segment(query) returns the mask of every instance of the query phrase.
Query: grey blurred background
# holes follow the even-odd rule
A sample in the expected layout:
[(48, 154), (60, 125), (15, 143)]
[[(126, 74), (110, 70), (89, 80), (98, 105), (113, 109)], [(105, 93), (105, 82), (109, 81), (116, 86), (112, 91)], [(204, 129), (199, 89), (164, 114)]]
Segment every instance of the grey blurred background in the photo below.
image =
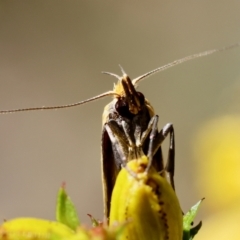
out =
[[(51, 0), (46, 1), (16, 0), (8, 1), (0, 0), (0, 110), (6, 109), (68, 104), (82, 100), (112, 89), (114, 80), (100, 73), (106, 71), (121, 74), (118, 64), (122, 65), (127, 73), (133, 78), (162, 65), (191, 54), (215, 48), (219, 48), (240, 41), (240, 0), (166, 1), (73, 1)], [(14, 114), (0, 115), (0, 219), (27, 216), (55, 219), (56, 192), (63, 181), (67, 182), (67, 190), (77, 207), (82, 222), (91, 224), (86, 214), (90, 213), (101, 220), (103, 215), (100, 163), (101, 119), (103, 108), (112, 98), (107, 98), (79, 107), (66, 110), (29, 112)], [(239, 113), (236, 101), (232, 99), (239, 94), (240, 58), (240, 48), (188, 62), (153, 76), (140, 84), (139, 88), (151, 102), (160, 118), (159, 128), (168, 122), (174, 123), (176, 134), (176, 189), (184, 211), (205, 195), (195, 184), (197, 171), (192, 150), (194, 143), (194, 135), (203, 122), (230, 111)], [(206, 218), (210, 210), (203, 206), (198, 219)], [(165, 144), (165, 149), (168, 144), (168, 139)]]

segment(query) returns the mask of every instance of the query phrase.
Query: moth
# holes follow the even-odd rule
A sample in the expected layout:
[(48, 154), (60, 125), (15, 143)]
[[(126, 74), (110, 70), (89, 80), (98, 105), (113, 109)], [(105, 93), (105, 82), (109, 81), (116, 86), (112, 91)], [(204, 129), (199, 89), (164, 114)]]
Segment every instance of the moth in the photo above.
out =
[[(110, 206), (110, 202), (113, 189), (117, 176), (123, 165), (135, 158), (139, 147), (146, 153), (148, 151), (149, 133), (156, 117), (154, 114), (154, 109), (141, 92), (137, 92), (134, 82), (131, 81), (129, 77), (121, 67), (123, 76), (121, 77), (111, 73), (106, 73), (118, 77), (118, 83), (115, 85), (114, 90), (119, 96), (115, 97), (104, 109), (103, 115), (102, 148), (102, 162), (104, 205), (104, 212), (106, 217), (109, 217)], [(163, 170), (163, 159), (161, 149), (161, 143), (169, 133), (170, 135), (169, 160), (166, 169), (169, 173), (172, 185), (174, 189), (174, 183), (173, 179), (174, 173), (174, 132), (172, 124), (168, 124), (163, 128), (164, 133), (156, 146), (152, 158), (152, 164), (158, 172)], [(111, 138), (108, 129), (110, 124), (113, 126), (117, 134), (116, 137), (120, 143), (120, 146), (116, 146), (115, 138)], [(120, 147), (121, 151), (117, 148)]]
[[(174, 190), (165, 177), (165, 170), (158, 172), (153, 164), (153, 157), (160, 142), (165, 138), (165, 134), (164, 130), (158, 132), (157, 128), (158, 116), (154, 116), (150, 121), (148, 128), (140, 135), (137, 128), (131, 122), (123, 126), (128, 129), (131, 134), (127, 136), (126, 142), (120, 140), (126, 137), (125, 133), (113, 120), (106, 124), (106, 129), (112, 141), (115, 145), (119, 155), (125, 156), (125, 149), (132, 144), (133, 139), (135, 148), (129, 147), (129, 158), (123, 166), (118, 175), (116, 181), (111, 198), (111, 205), (109, 219), (110, 226), (119, 223), (126, 223), (123, 229), (121, 239), (153, 239), (157, 239), (182, 240), (183, 228), (183, 218), (181, 208), (178, 199)], [(143, 151), (142, 147), (147, 139), (145, 136), (149, 133), (148, 150), (146, 156)]]
[[(135, 149), (134, 145), (138, 146), (139, 142), (134, 142), (140, 138), (135, 136), (129, 138), (128, 134), (131, 136), (130, 130), (134, 129), (135, 134), (140, 135), (144, 134), (145, 139), (142, 149), (145, 154), (148, 152), (149, 132), (144, 131), (151, 125), (155, 115), (153, 108), (149, 102), (142, 93), (136, 91), (137, 85), (141, 80), (145, 79), (151, 75), (187, 61), (237, 47), (240, 45), (240, 42), (220, 49), (215, 49), (191, 55), (175, 61), (146, 73), (132, 80), (131, 80), (121, 67), (123, 75), (122, 77), (112, 73), (104, 72), (104, 73), (115, 77), (118, 79), (118, 83), (114, 87), (114, 89), (80, 102), (60, 106), (38, 107), (18, 109), (0, 111), (0, 114), (20, 112), (24, 111), (43, 110), (62, 109), (81, 105), (108, 96), (113, 96), (113, 100), (104, 108), (103, 119), (102, 144), (102, 173), (104, 193), (104, 212), (106, 217), (109, 217), (110, 201), (116, 178), (123, 165), (126, 165), (129, 159), (135, 159), (131, 156), (132, 152), (125, 148), (121, 155), (120, 155), (114, 141), (110, 139), (109, 133), (106, 128), (107, 124), (112, 121), (115, 123), (124, 134), (119, 135), (119, 141), (123, 143), (122, 147), (127, 139), (132, 139), (130, 146)], [(171, 124), (167, 124), (160, 132), (164, 133), (161, 140), (159, 140), (155, 152), (153, 153), (151, 165), (158, 171), (163, 171), (163, 163), (161, 149), (161, 143), (168, 134), (170, 135), (170, 141), (168, 159), (168, 163), (165, 167), (165, 171), (168, 172), (172, 188), (174, 188), (174, 131)], [(132, 127), (129, 128), (125, 127), (128, 125)]]

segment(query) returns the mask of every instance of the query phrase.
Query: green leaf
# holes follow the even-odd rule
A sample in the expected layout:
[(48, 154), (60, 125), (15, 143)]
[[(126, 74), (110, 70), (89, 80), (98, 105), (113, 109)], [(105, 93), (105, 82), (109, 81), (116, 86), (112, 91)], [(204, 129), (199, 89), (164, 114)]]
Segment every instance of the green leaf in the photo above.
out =
[(72, 229), (75, 230), (80, 224), (79, 218), (78, 217), (77, 212), (73, 203), (70, 198), (67, 194), (65, 190), (65, 184), (62, 184), (62, 186), (59, 190), (57, 198), (56, 215), (56, 220), (66, 225)]
[(202, 222), (198, 222), (200, 223), (196, 225), (197, 226), (191, 228), (192, 225), (198, 211), (201, 203), (204, 199), (202, 199), (196, 204), (184, 215), (183, 220), (183, 240), (192, 240), (196, 234), (197, 234), (200, 229), (202, 225)]

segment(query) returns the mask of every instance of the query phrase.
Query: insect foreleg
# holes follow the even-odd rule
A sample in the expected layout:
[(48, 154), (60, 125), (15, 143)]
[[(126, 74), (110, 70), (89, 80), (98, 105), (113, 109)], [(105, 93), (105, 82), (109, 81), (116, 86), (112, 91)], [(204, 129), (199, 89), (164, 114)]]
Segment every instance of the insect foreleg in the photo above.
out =
[(175, 160), (175, 143), (174, 130), (173, 126), (170, 122), (164, 126), (160, 132), (157, 131), (157, 127), (158, 117), (157, 115), (152, 118), (153, 120), (153, 126), (152, 124), (153, 129), (151, 132), (150, 136), (150, 140), (148, 152), (148, 156), (150, 160), (152, 159), (154, 155), (161, 146), (162, 143), (169, 134), (170, 136), (170, 142), (169, 146), (167, 164), (166, 162), (165, 169), (167, 173), (168, 173), (170, 182), (174, 190), (175, 190), (174, 180)]
[(128, 143), (129, 139), (127, 138), (122, 130), (115, 121), (109, 121), (106, 125), (105, 123), (105, 128), (111, 141), (111, 144), (113, 149), (113, 153), (115, 157), (115, 164), (119, 167), (126, 164), (128, 160)]

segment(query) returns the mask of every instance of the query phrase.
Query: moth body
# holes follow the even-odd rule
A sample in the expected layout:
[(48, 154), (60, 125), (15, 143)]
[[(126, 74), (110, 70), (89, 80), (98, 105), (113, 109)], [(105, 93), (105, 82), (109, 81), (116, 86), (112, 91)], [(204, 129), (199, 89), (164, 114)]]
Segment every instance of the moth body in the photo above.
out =
[[(135, 80), (131, 81), (124, 71), (122, 70), (124, 76), (120, 77), (114, 74), (108, 73), (118, 78), (118, 82), (114, 87), (115, 94), (113, 100), (104, 108), (103, 117), (102, 146), (102, 171), (103, 183), (104, 205), (104, 212), (106, 217), (109, 217), (110, 203), (112, 192), (117, 176), (123, 165), (127, 164), (130, 161), (139, 157), (139, 152), (144, 152), (146, 155), (148, 151), (149, 135), (152, 127), (154, 115), (154, 109), (141, 92), (136, 91), (136, 84)], [(152, 159), (152, 163), (158, 172), (163, 170), (163, 158), (160, 144), (156, 143), (155, 150)], [(113, 128), (114, 137), (110, 136), (109, 127)], [(174, 153), (171, 161), (174, 163)], [(117, 145), (115, 139), (117, 139), (118, 143)]]

